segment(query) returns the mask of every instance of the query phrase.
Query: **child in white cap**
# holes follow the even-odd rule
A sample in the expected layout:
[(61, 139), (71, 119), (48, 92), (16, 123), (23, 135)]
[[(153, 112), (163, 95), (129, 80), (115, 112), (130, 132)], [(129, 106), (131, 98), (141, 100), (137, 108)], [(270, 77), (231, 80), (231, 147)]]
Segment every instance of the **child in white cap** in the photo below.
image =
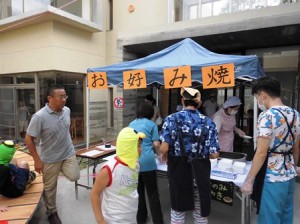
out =
[(137, 191), (138, 179), (138, 175), (140, 167), (138, 162), (138, 158), (140, 154), (140, 148), (141, 140), (147, 136), (144, 133), (138, 132), (131, 128), (127, 127), (121, 130), (117, 138), (116, 147), (116, 157), (112, 160), (108, 161), (101, 169), (97, 175), (95, 183), (91, 192), (91, 203), (97, 223), (116, 224), (132, 224), (136, 223), (136, 217), (138, 206), (138, 195)]

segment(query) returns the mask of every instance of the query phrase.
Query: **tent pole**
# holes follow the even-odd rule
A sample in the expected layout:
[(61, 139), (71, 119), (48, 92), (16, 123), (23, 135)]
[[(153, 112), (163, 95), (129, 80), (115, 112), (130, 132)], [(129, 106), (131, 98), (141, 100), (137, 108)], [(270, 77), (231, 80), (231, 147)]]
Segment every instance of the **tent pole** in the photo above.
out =
[[(90, 89), (88, 87), (88, 78), (86, 74), (86, 120), (85, 118), (86, 122), (85, 132), (86, 134), (86, 148), (90, 147), (89, 146), (89, 137), (90, 139), (89, 132), (89, 121), (90, 123), (89, 116), (89, 111)], [(89, 166), (87, 166), (87, 185), (89, 186), (90, 179), (89, 176)]]
[(159, 90), (156, 86), (156, 106), (159, 106), (158, 100), (159, 94)]
[(86, 81), (85, 79), (86, 83), (86, 120), (85, 118), (86, 122), (85, 132), (86, 140), (86, 148), (90, 147), (89, 146), (89, 137), (90, 139), (89, 133), (90, 135), (89, 130), (89, 107), (90, 93), (90, 89), (88, 88), (88, 84), (87, 75), (86, 77)]

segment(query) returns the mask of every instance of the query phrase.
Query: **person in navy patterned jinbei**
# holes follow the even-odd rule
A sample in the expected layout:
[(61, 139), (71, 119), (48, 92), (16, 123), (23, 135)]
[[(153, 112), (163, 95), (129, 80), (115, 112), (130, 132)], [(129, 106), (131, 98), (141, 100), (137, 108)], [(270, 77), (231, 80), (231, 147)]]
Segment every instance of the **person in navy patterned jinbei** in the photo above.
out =
[[(199, 198), (197, 182), (198, 180), (203, 181), (209, 186), (209, 176), (204, 180), (203, 176), (196, 174), (195, 178), (186, 176), (192, 176), (192, 171), (191, 166), (188, 161), (171, 163), (176, 157), (178, 158), (185, 152), (188, 158), (202, 157), (207, 159), (218, 157), (219, 146), (216, 126), (212, 120), (200, 113), (197, 109), (201, 104), (200, 92), (196, 89), (190, 88), (182, 88), (181, 91), (183, 110), (170, 115), (166, 118), (162, 128), (160, 139), (162, 141), (160, 150), (168, 164), (168, 173), (171, 203), (171, 223), (181, 224), (185, 222), (185, 211), (193, 210), (193, 214), (195, 223), (207, 223), (207, 217), (209, 212), (202, 216), (202, 206), (204, 201), (208, 201), (210, 206), (210, 192), (205, 192), (204, 197)], [(204, 139), (199, 141), (202, 132), (206, 134), (203, 135)], [(210, 164), (209, 169), (200, 172), (210, 173)], [(178, 132), (181, 132), (181, 137), (179, 137)], [(180, 150), (184, 147), (184, 151)]]

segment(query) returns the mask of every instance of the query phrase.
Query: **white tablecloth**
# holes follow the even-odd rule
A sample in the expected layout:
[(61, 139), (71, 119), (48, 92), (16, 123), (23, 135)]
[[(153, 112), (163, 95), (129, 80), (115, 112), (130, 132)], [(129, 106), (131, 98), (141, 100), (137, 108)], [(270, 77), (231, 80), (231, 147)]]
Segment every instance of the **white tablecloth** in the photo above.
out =
[[(237, 174), (237, 178), (233, 180), (231, 179), (215, 176), (213, 176), (211, 175), (210, 179), (226, 182), (232, 181), (236, 186), (240, 187), (242, 186), (247, 175), (251, 167), (251, 162), (247, 162), (246, 166), (246, 170), (245, 174)], [(156, 159), (157, 166), (157, 170), (160, 171), (167, 172), (167, 165), (164, 163), (160, 163), (159, 160)], [(112, 155), (104, 158), (105, 160), (109, 160), (115, 157), (117, 155), (115, 154)]]
[[(214, 180), (223, 181), (225, 182), (232, 181), (236, 186), (241, 187), (244, 182), (245, 179), (251, 167), (251, 162), (247, 162), (246, 166), (246, 170), (245, 174), (237, 174), (237, 178), (233, 180), (232, 179), (224, 178), (216, 176), (211, 176), (210, 178)], [(157, 170), (162, 171), (167, 171), (167, 165), (165, 163), (163, 164), (156, 160), (157, 166)]]

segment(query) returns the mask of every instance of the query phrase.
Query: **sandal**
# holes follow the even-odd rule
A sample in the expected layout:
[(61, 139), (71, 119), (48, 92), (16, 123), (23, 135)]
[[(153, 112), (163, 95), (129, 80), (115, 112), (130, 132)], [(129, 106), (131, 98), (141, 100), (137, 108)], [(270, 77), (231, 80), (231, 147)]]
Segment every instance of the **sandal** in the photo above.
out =
[(34, 171), (29, 171), (29, 174), (28, 179), (26, 185), (27, 183), (27, 185), (32, 183), (36, 178), (36, 175)]

